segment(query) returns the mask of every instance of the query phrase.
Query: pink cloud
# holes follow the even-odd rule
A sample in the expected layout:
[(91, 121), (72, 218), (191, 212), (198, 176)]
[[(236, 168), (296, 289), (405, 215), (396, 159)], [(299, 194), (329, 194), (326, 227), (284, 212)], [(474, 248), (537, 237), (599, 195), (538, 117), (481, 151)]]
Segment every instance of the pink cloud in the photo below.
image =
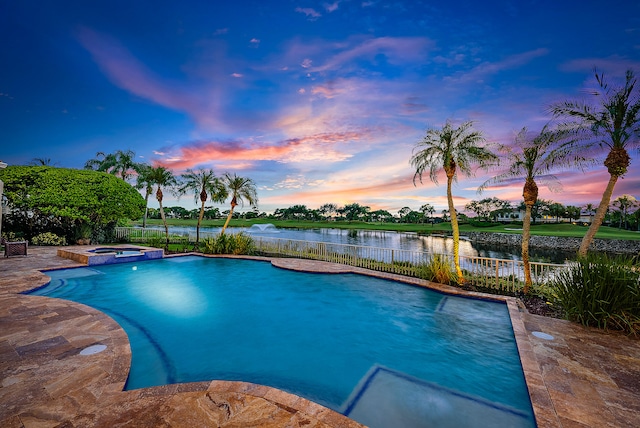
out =
[(78, 32), (78, 38), (80, 42), (91, 54), (94, 60), (105, 74), (115, 85), (140, 97), (154, 102), (165, 107), (190, 113), (202, 124), (221, 129), (225, 129), (225, 123), (220, 117), (219, 100), (222, 98), (219, 93), (215, 94), (210, 91), (204, 92), (197, 90), (193, 90), (181, 82), (161, 78), (146, 67), (115, 39), (82, 26)]
[(233, 141), (229, 142), (211, 141), (200, 141), (182, 146), (174, 150), (168, 149), (161, 149), (156, 152), (164, 154), (163, 159), (156, 160), (158, 163), (178, 169), (190, 168), (203, 163), (237, 161), (273, 161), (285, 163), (314, 161), (319, 162), (339, 162), (347, 159), (352, 156), (334, 148), (337, 144), (356, 141), (362, 138), (363, 134), (356, 132), (337, 132), (317, 134), (298, 138), (293, 138), (271, 145), (263, 143)]

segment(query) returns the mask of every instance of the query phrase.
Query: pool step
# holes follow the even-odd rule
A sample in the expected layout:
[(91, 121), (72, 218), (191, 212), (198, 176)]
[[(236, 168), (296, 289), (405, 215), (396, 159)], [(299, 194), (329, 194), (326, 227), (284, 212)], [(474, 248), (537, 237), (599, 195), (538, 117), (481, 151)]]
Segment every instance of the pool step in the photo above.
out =
[(507, 406), (415, 378), (406, 374), (389, 369), (375, 364), (362, 379), (342, 408), (342, 414), (373, 428), (380, 427), (437, 427), (441, 428), (476, 427), (518, 427), (534, 428), (536, 424), (527, 413)]

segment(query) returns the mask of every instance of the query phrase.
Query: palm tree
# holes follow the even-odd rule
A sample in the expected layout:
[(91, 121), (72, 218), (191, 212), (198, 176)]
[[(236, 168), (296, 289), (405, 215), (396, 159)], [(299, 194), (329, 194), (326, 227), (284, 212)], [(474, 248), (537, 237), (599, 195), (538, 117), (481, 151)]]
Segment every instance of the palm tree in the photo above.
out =
[(114, 154), (107, 154), (104, 152), (100, 151), (96, 153), (96, 157), (85, 162), (84, 169), (94, 170), (99, 171), (105, 172), (112, 168), (116, 161), (116, 158)]
[(197, 204), (198, 197), (201, 202), (196, 231), (196, 236), (195, 249), (197, 249), (199, 244), (199, 234), (201, 222), (203, 218), (205, 210), (205, 204), (210, 195), (212, 202), (224, 202), (228, 195), (227, 190), (220, 180), (216, 177), (212, 169), (206, 170), (202, 169), (195, 171), (187, 169), (185, 173), (181, 175), (181, 183), (177, 193), (184, 194), (188, 192), (193, 192)]
[(29, 163), (29, 165), (38, 166), (51, 166), (56, 164), (53, 164), (51, 158), (43, 158), (37, 157), (32, 159)]
[(172, 172), (166, 168), (161, 166), (157, 167), (151, 167), (148, 178), (150, 182), (156, 185), (156, 198), (159, 204), (160, 215), (165, 229), (166, 239), (165, 250), (168, 250), (169, 242), (169, 234), (168, 227), (162, 203), (164, 194), (161, 188), (170, 189), (177, 184), (176, 180)]
[(149, 197), (153, 192), (153, 183), (151, 175), (153, 168), (149, 165), (140, 163), (136, 165), (137, 176), (136, 189), (145, 189), (145, 211), (143, 219), (143, 223), (142, 227), (145, 228), (147, 219), (148, 211), (148, 201)]
[(327, 220), (331, 218), (331, 214), (337, 212), (338, 208), (337, 204), (331, 203), (327, 203), (325, 204), (324, 204), (319, 208), (319, 212), (324, 216), (325, 220)]
[(468, 176), (472, 176), (472, 165), (477, 163), (480, 168), (486, 169), (498, 161), (497, 156), (484, 147), (480, 146), (485, 140), (481, 132), (472, 130), (473, 122), (469, 121), (465, 122), (456, 129), (448, 120), (442, 129), (433, 128), (428, 130), (422, 140), (418, 142), (414, 148), (410, 163), (417, 170), (413, 178), (414, 184), (417, 176), (422, 184), (422, 173), (428, 169), (431, 181), (438, 185), (437, 174), (443, 168), (447, 178), (447, 197), (453, 235), (454, 262), (459, 284), (463, 283), (464, 279), (459, 260), (459, 230), (456, 211), (454, 206), (451, 188), (452, 183), (457, 180), (457, 170)]
[(232, 217), (236, 205), (243, 204), (245, 199), (252, 207), (256, 207), (258, 202), (257, 191), (253, 179), (237, 176), (234, 172), (233, 176), (226, 172), (222, 178), (222, 181), (227, 191), (227, 195), (231, 194), (231, 208), (220, 234), (224, 234), (227, 227)]
[(584, 206), (584, 209), (589, 213), (590, 217), (590, 223), (594, 222), (593, 221), (593, 215), (596, 208), (593, 203), (589, 203)]
[(118, 150), (114, 153), (110, 154), (106, 154), (103, 152), (97, 152), (96, 158), (88, 160), (85, 164), (85, 169), (91, 169), (110, 173), (121, 178), (126, 181), (134, 175), (133, 173), (136, 169), (138, 165), (134, 160), (135, 158), (135, 153), (130, 150), (124, 151)]
[(625, 194), (625, 195), (620, 196), (613, 201), (612, 205), (617, 208), (620, 210), (620, 215), (619, 228), (622, 229), (623, 222), (626, 228), (627, 221), (626, 221), (628, 210), (638, 205), (638, 202), (634, 196), (629, 195)]
[(598, 105), (593, 105), (583, 101), (565, 101), (551, 106), (551, 111), (555, 116), (566, 120), (563, 125), (576, 130), (581, 133), (585, 138), (582, 143), (586, 150), (596, 146), (600, 149), (609, 149), (604, 164), (610, 176), (594, 218), (582, 241), (578, 252), (579, 256), (586, 256), (589, 247), (606, 215), (617, 180), (627, 173), (630, 162), (629, 149), (640, 147), (640, 96), (635, 88), (637, 81), (632, 70), (627, 70), (624, 86), (614, 88), (605, 83), (604, 74), (594, 73), (599, 87), (591, 93), (598, 98)]
[(530, 138), (525, 127), (516, 136), (514, 146), (503, 148), (510, 163), (508, 170), (488, 180), (479, 187), (478, 191), (481, 192), (492, 184), (510, 182), (515, 179), (524, 178), (523, 194), (525, 209), (525, 215), (523, 219), (523, 225), (521, 249), (525, 275), (525, 285), (523, 291), (527, 295), (532, 284), (529, 254), (530, 228), (533, 207), (538, 200), (538, 187), (536, 180), (542, 183), (551, 190), (558, 189), (559, 182), (556, 177), (550, 174), (553, 169), (572, 166), (581, 167), (588, 161), (572, 148), (573, 140), (566, 140), (569, 135), (569, 131), (552, 131), (546, 125), (536, 137)]
[(423, 218), (427, 220), (430, 220), (432, 215), (435, 213), (435, 209), (432, 205), (427, 203), (428, 204), (421, 205), (420, 210), (423, 214)]

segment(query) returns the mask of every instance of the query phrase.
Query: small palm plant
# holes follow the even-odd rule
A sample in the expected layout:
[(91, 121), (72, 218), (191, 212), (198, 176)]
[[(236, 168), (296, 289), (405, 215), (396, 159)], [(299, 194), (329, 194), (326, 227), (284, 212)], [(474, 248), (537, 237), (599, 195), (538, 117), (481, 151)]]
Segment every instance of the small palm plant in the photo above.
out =
[(550, 287), (558, 305), (562, 307), (570, 320), (576, 321), (584, 325), (597, 327), (606, 329), (610, 328), (623, 331), (636, 336), (640, 334), (640, 269), (633, 258), (627, 257), (612, 257), (605, 254), (590, 254), (572, 262), (567, 269), (559, 271), (552, 282)]
[(434, 254), (429, 260), (428, 262), (420, 266), (420, 271), (419, 276), (425, 279), (441, 284), (449, 285), (456, 280), (455, 273), (455, 267), (452, 266), (450, 260), (445, 256), (441, 254)]

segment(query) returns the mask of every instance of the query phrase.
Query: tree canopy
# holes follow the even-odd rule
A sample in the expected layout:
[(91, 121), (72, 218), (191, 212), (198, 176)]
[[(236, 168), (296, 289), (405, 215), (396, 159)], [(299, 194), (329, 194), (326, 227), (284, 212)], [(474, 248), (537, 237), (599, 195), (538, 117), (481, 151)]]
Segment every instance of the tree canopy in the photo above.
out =
[(105, 227), (116, 224), (120, 219), (139, 219), (144, 211), (144, 200), (138, 191), (130, 185), (110, 174), (95, 171), (60, 168), (45, 166), (12, 166), (0, 171), (0, 177), (5, 183), (5, 192), (11, 212), (6, 217), (8, 230), (23, 233), (28, 239), (41, 232), (48, 231), (72, 237), (73, 229), (82, 223), (98, 227)]

